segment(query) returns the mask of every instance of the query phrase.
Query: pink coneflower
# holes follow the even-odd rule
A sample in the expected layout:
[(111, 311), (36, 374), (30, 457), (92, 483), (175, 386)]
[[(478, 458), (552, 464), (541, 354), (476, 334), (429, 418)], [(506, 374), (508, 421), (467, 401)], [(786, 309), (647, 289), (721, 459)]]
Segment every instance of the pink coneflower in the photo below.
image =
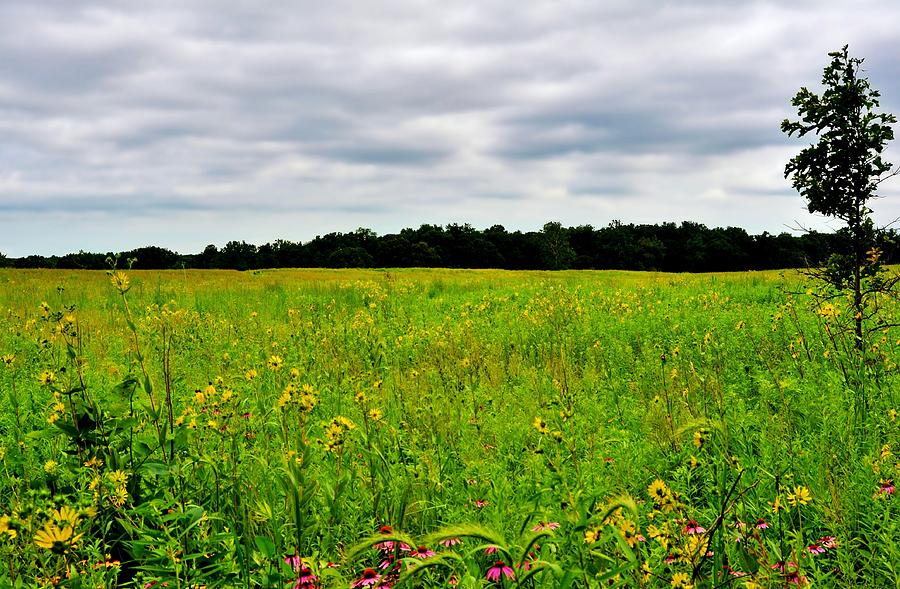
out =
[(895, 487), (892, 479), (888, 479), (880, 481), (879, 493), (883, 495), (891, 495), (895, 493)]
[(494, 545), (492, 545), (485, 548), (485, 554), (489, 555), (494, 554), (498, 551), (498, 547)]
[(813, 543), (807, 547), (807, 551), (813, 554), (822, 554), (826, 552), (826, 549), (817, 543)]
[(759, 518), (754, 526), (758, 529), (768, 529), (769, 527), (768, 523), (762, 518)]
[(835, 537), (831, 536), (823, 536), (816, 542), (821, 546), (826, 549), (833, 549), (837, 548), (838, 544)]
[(495, 562), (494, 566), (489, 569), (486, 574), (486, 579), (490, 581), (497, 582), (501, 581), (501, 576), (511, 580), (515, 580), (515, 574), (512, 568), (508, 566), (502, 561), (499, 560)]
[(739, 520), (735, 522), (734, 527), (735, 529), (742, 530), (746, 528), (746, 523), (742, 521)]
[(367, 568), (363, 571), (362, 576), (351, 584), (351, 589), (356, 589), (360, 587), (366, 587), (376, 585), (378, 585), (382, 578), (380, 574), (378, 574), (376, 570), (371, 568)]
[(684, 534), (691, 535), (702, 534), (706, 532), (705, 528), (701, 527), (694, 519), (689, 519), (684, 528)]
[(786, 561), (779, 561), (771, 566), (772, 569), (784, 573), (786, 569), (797, 569), (797, 564), (792, 561), (784, 562)]
[(245, 419), (249, 419), (252, 417), (252, 413), (250, 412), (246, 412), (242, 414), (242, 417)]
[(302, 564), (299, 570), (299, 574), (292, 588), (293, 589), (316, 589), (318, 579), (307, 565)]
[(557, 522), (547, 522), (541, 521), (532, 528), (532, 532), (536, 532), (551, 531), (559, 528), (560, 524)]
[(420, 546), (415, 549), (411, 551), (409, 556), (415, 558), (427, 559), (435, 555), (436, 553), (424, 546)]
[(284, 557), (284, 562), (292, 567), (295, 572), (299, 572), (302, 565), (302, 559), (297, 555), (293, 555)]
[(477, 499), (472, 502), (475, 507), (480, 509), (488, 505), (490, 503), (486, 500), (481, 499)]
[[(399, 543), (391, 540), (388, 540), (374, 544), (372, 547), (385, 553), (392, 552), (397, 548), (402, 551), (407, 552), (411, 550), (409, 546), (404, 543)], [(384, 525), (379, 528), (379, 533), (383, 535), (389, 535), (393, 534), (393, 528), (388, 525)]]
[(461, 539), (456, 537), (448, 538), (440, 541), (439, 543), (443, 546), (448, 548), (457, 545), (461, 544)]
[(790, 584), (801, 585), (806, 585), (806, 578), (797, 571), (792, 571), (785, 574), (785, 582)]

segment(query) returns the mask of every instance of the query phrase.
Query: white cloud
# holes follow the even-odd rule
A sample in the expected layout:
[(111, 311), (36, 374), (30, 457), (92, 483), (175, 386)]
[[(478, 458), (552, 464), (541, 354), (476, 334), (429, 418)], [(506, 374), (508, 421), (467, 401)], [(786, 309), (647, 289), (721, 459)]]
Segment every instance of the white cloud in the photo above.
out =
[[(874, 86), (882, 90), (885, 111), (900, 111), (900, 42), (894, 33), (900, 7), (885, 0), (851, 6), (839, 1), (794, 3), (787, 7), (766, 2), (596, 2), (573, 0), (522, 3), (498, 0), (467, 4), (383, 0), (279, 3), (232, 0), (129, 2), (7, 0), (0, 7), (0, 250), (9, 255), (123, 249), (152, 243), (186, 251), (229, 240), (308, 239), (318, 233), (366, 226), (384, 232), (425, 223), (467, 222), (530, 229), (554, 219), (567, 224), (695, 220), (711, 225), (738, 225), (753, 231), (779, 231), (795, 222), (824, 227), (824, 220), (809, 217), (781, 174), (785, 161), (803, 145), (782, 137), (777, 126), (791, 111), (788, 100), (801, 85), (816, 87), (828, 52), (848, 42), (854, 55), (864, 56)], [(890, 185), (875, 206), (879, 221), (900, 217), (900, 187)]]

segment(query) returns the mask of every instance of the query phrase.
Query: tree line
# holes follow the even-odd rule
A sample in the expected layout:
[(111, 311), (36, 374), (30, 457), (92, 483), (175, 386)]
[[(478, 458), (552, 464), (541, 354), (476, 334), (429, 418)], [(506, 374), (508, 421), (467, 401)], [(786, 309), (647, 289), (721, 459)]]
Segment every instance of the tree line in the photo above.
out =
[[(121, 259), (134, 259), (134, 269), (178, 269), (182, 268), (247, 270), (283, 267), (365, 268), (396, 267), (494, 268), (515, 270), (610, 269), (688, 272), (740, 271), (808, 267), (825, 264), (832, 253), (841, 249), (842, 234), (810, 231), (796, 236), (789, 233), (752, 235), (739, 227), (709, 228), (700, 223), (626, 224), (616, 221), (598, 229), (590, 225), (566, 227), (557, 222), (546, 223), (540, 231), (509, 231), (500, 224), (480, 231), (468, 224), (422, 225), (417, 229), (403, 229), (398, 233), (379, 235), (364, 227), (348, 233), (337, 232), (319, 236), (305, 243), (279, 240), (259, 246), (242, 241), (231, 241), (220, 248), (212, 244), (197, 254), (181, 254), (162, 247), (148, 246), (120, 253)], [(0, 266), (19, 268), (106, 269), (111, 253), (78, 252), (59, 256), (0, 257)], [(898, 260), (897, 231), (890, 230), (881, 237), (882, 258), (887, 264)]]

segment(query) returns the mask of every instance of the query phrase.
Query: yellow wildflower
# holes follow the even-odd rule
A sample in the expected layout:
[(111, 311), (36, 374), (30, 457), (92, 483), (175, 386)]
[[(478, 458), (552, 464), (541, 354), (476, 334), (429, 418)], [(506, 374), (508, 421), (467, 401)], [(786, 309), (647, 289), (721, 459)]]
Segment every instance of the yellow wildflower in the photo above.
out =
[(689, 575), (687, 573), (679, 572), (673, 575), (671, 582), (671, 586), (675, 589), (692, 589), (694, 585), (691, 583)]
[(550, 432), (548, 424), (539, 416), (536, 416), (533, 422), (533, 426), (540, 434), (546, 434)]
[(73, 527), (67, 526), (60, 528), (49, 521), (45, 523), (44, 528), (35, 533), (34, 541), (37, 546), (51, 551), (56, 554), (62, 554), (67, 553), (70, 549), (75, 547), (83, 534), (75, 534)]
[(789, 503), (794, 507), (806, 505), (812, 500), (809, 490), (804, 486), (794, 486), (793, 493), (789, 493), (787, 497)]

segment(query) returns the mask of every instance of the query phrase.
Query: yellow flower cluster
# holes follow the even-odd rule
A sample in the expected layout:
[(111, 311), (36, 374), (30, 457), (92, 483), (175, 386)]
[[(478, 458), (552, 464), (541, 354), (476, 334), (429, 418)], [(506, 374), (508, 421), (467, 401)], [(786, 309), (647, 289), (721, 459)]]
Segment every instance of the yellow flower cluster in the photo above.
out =
[(671, 512), (676, 510), (678, 506), (677, 496), (661, 479), (655, 479), (648, 487), (648, 493), (656, 508), (665, 512)]
[(319, 402), (318, 393), (310, 384), (304, 384), (298, 388), (294, 383), (288, 383), (277, 402), (277, 406), (282, 409), (289, 406), (298, 408), (303, 415), (309, 414)]
[(340, 453), (343, 448), (346, 438), (348, 432), (356, 427), (354, 423), (348, 419), (342, 416), (337, 416), (324, 425), (323, 442), (326, 451)]

